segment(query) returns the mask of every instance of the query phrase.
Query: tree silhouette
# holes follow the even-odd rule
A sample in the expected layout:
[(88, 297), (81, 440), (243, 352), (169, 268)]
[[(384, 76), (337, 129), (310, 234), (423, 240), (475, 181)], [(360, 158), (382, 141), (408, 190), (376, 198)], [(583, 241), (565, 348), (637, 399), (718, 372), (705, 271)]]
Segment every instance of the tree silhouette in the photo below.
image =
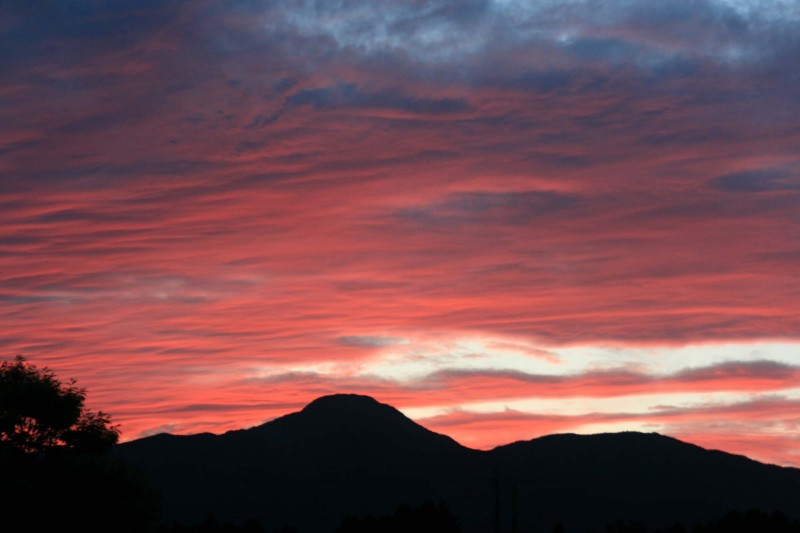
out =
[(693, 533), (748, 533), (752, 532), (765, 533), (800, 533), (800, 523), (787, 517), (778, 511), (771, 514), (758, 510), (751, 510), (747, 512), (733, 511), (726, 514), (722, 519), (693, 528)]
[(102, 455), (117, 442), (120, 430), (110, 424), (110, 416), (102, 412), (90, 412), (84, 406), (86, 391), (76, 386), (74, 379), (65, 385), (47, 368), (39, 369), (18, 355), (13, 361), (0, 363), (0, 531), (16, 531), (30, 533), (51, 533), (60, 531), (138, 533), (150, 530), (158, 513), (158, 499), (146, 483), (126, 466)]
[(414, 508), (404, 503), (391, 515), (376, 517), (369, 515), (363, 517), (347, 516), (334, 533), (459, 533), (461, 529), (460, 525), (443, 502), (436, 504), (428, 501)]
[(119, 429), (111, 424), (110, 417), (105, 413), (88, 411), (84, 405), (86, 390), (76, 385), (74, 379), (65, 385), (47, 368), (40, 369), (29, 363), (21, 356), (17, 356), (13, 361), (0, 363), (0, 444), (28, 453), (42, 452), (63, 447), (79, 452), (99, 453), (109, 449), (118, 441)]

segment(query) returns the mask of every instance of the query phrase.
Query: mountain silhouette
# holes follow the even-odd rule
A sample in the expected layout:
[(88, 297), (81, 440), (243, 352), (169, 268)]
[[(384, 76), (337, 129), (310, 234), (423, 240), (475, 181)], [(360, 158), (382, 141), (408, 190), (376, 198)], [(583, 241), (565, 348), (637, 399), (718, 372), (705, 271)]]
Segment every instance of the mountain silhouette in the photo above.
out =
[[(553, 435), (497, 447), (489, 453), (501, 472), (505, 473), (508, 484), (516, 481), (518, 502), (547, 501), (541, 512), (542, 518), (569, 523), (582, 528), (608, 523), (619, 518), (665, 527), (678, 521), (692, 524), (720, 517), (731, 509), (746, 510), (756, 508), (771, 511), (780, 510), (791, 516), (800, 517), (800, 470), (759, 463), (743, 456), (709, 450), (655, 433), (625, 432), (593, 435)], [(581, 517), (570, 517), (578, 511)]]
[(228, 437), (243, 443), (258, 441), (263, 446), (287, 446), (294, 450), (307, 449), (311, 454), (350, 455), (356, 448), (361, 452), (352, 459), (368, 461), (375, 457), (390, 456), (400, 452), (405, 456), (430, 454), (446, 456), (461, 453), (468, 450), (449, 437), (435, 433), (415, 423), (396, 409), (366, 396), (350, 394), (341, 394), (318, 398), (309, 404), (300, 412), (287, 415), (252, 429), (229, 432)]
[(197, 522), (210, 513), (227, 521), (243, 522), (254, 517), (270, 529), (292, 524), (305, 533), (332, 532), (345, 515), (390, 514), (401, 502), (415, 505), (428, 500), (443, 501), (460, 520), (464, 533), (502, 531), (550, 530), (559, 521), (570, 531), (580, 531), (622, 518), (664, 527), (678, 521), (689, 524), (717, 518), (730, 509), (779, 510), (790, 516), (800, 517), (800, 470), (763, 464), (741, 456), (708, 450), (662, 435), (631, 432), (595, 435), (554, 435), (480, 451), (466, 448), (450, 438), (421, 427), (390, 406), (361, 395), (331, 395), (314, 400), (302, 410), (249, 429), (184, 436), (162, 434), (122, 444), (114, 452), (143, 472), (162, 493), (166, 521)]

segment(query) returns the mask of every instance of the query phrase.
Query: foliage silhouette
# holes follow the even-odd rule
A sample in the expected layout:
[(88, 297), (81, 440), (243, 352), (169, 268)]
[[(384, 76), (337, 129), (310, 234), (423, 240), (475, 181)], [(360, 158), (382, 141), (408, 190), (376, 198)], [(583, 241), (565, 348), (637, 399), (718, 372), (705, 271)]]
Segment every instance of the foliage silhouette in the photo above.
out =
[(653, 533), (687, 533), (687, 528), (682, 524), (674, 524), (664, 529), (656, 529)]
[(74, 379), (65, 385), (47, 368), (40, 369), (29, 363), (20, 355), (11, 362), (6, 361), (0, 364), (0, 445), (11, 447), (24, 452), (33, 453), (64, 447), (80, 452), (99, 453), (109, 449), (118, 441), (119, 429), (111, 424), (109, 415), (101, 411), (96, 413), (87, 410), (84, 405), (86, 390), (76, 386)]
[(770, 514), (760, 510), (751, 510), (747, 512), (731, 511), (720, 520), (696, 527), (692, 531), (692, 533), (748, 533), (752, 532), (765, 533), (800, 533), (800, 522), (791, 520), (781, 513), (777, 512)]
[(416, 507), (412, 507), (406, 504), (401, 505), (393, 514), (379, 517), (368, 515), (364, 517), (347, 516), (334, 533), (458, 533), (462, 530), (457, 520), (450, 512), (444, 503), (435, 504), (429, 501)]
[[(605, 529), (605, 533), (657, 533), (796, 533), (800, 533), (800, 522), (791, 520), (778, 511), (770, 514), (760, 510), (751, 510), (747, 512), (733, 511), (728, 512), (723, 518), (703, 524), (699, 524), (690, 529), (681, 524), (675, 524), (666, 528), (658, 528), (651, 530), (643, 524), (636, 522), (630, 523), (620, 520), (608, 524)], [(564, 533), (564, 529), (557, 526), (553, 533)], [(599, 533), (598, 529), (593, 529), (590, 533)]]
[(619, 520), (606, 526), (606, 533), (648, 533), (647, 527), (640, 523), (637, 522), (629, 523)]
[[(162, 526), (158, 529), (158, 533), (269, 533), (270, 530), (265, 529), (257, 520), (250, 520), (241, 525), (237, 525), (220, 521), (211, 512), (209, 514), (203, 523), (189, 525), (179, 524), (174, 524), (171, 526)], [(299, 533), (295, 528), (285, 527), (280, 529), (271, 531), (273, 533)]]
[(121, 462), (108, 459), (103, 453), (111, 448), (118, 439), (119, 430), (110, 424), (110, 417), (103, 412), (93, 413), (84, 409), (85, 390), (77, 387), (73, 379), (68, 385), (62, 384), (49, 369), (39, 369), (18, 356), (13, 361), (0, 363), (0, 530), (31, 533), (48, 533), (62, 531), (88, 533), (100, 532), (139, 533), (148, 531), (158, 514), (159, 504), (155, 494), (144, 481)]

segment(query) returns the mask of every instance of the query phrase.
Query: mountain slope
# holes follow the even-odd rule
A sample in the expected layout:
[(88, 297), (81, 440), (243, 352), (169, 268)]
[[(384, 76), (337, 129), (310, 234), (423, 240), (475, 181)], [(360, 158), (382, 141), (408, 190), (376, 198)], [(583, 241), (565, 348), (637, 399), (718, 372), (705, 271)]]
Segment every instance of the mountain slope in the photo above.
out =
[(162, 492), (168, 520), (192, 521), (203, 519), (210, 510), (223, 519), (242, 520), (255, 517), (268, 526), (297, 525), (303, 532), (332, 531), (345, 514), (389, 513), (401, 502), (418, 503), (429, 499), (452, 501), (456, 512), (469, 512), (475, 501), (490, 498), (490, 487), (475, 478), (488, 479), (490, 468), (483, 454), (460, 445), (450, 438), (430, 431), (415, 423), (395, 409), (364, 396), (336, 395), (317, 399), (301, 411), (250, 429), (233, 431), (217, 436), (206, 434), (186, 436), (159, 435), (120, 445), (117, 454), (142, 469)]
[(220, 518), (237, 521), (256, 518), (269, 528), (296, 524), (304, 533), (331, 532), (346, 514), (389, 513), (401, 502), (416, 504), (428, 499), (445, 501), (462, 522), (465, 533), (494, 531), (498, 500), (501, 530), (510, 531), (515, 520), (520, 531), (549, 530), (559, 521), (575, 532), (619, 518), (637, 519), (661, 526), (680, 520), (688, 523), (716, 518), (729, 509), (758, 507), (770, 511), (777, 509), (800, 518), (800, 470), (766, 465), (739, 456), (707, 450), (656, 434), (626, 433), (585, 436), (555, 435), (504, 446), (485, 452), (467, 449), (448, 437), (426, 430), (393, 408), (365, 396), (335, 395), (317, 399), (302, 410), (253, 428), (228, 432), (222, 435), (202, 434), (190, 436), (159, 435), (120, 445), (115, 453), (144, 471), (163, 494), (167, 520), (200, 521), (211, 511)]
[(797, 516), (800, 511), (800, 470), (758, 463), (743, 456), (708, 450), (663, 435), (626, 432), (611, 434), (585, 435), (554, 435), (498, 447), (489, 453), (506, 481), (506, 486), (516, 484), (517, 498), (539, 509), (520, 516), (520, 524), (531, 520), (535, 512), (543, 520), (554, 520), (581, 529), (597, 523), (605, 524), (622, 516), (656, 526), (668, 526), (677, 521), (692, 523), (713, 519), (732, 509), (760, 508), (767, 511), (780, 510)]

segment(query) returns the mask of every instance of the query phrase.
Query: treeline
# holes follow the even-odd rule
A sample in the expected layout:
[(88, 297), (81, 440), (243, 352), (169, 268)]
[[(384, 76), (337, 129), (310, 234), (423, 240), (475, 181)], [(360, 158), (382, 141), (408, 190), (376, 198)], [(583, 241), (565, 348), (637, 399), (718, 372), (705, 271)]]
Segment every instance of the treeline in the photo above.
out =
[(406, 504), (399, 507), (393, 514), (377, 517), (370, 515), (363, 517), (347, 516), (334, 533), (404, 533), (408, 532), (421, 533), (460, 533), (461, 527), (458, 521), (450, 512), (444, 503), (427, 502), (414, 508)]
[[(758, 510), (751, 510), (747, 512), (731, 511), (720, 519), (691, 527), (678, 524), (665, 528), (659, 528), (651, 529), (641, 523), (620, 521), (607, 525), (604, 530), (592, 530), (591, 533), (800, 533), (800, 522), (788, 518), (780, 512), (768, 513)], [(569, 533), (562, 527), (556, 526), (553, 533)]]
[(149, 531), (160, 516), (160, 502), (157, 493), (149, 487), (147, 481), (124, 464), (98, 455), (72, 453), (67, 450), (55, 450), (45, 453), (23, 453), (0, 444), (0, 531), (12, 533), (58, 533), (62, 532), (99, 533), (141, 533)]
[(203, 522), (196, 524), (189, 525), (179, 524), (174, 524), (170, 526), (161, 526), (157, 529), (157, 533), (299, 533), (297, 529), (293, 527), (285, 527), (278, 529), (269, 529), (265, 528), (256, 520), (251, 520), (242, 525), (237, 525), (218, 520), (212, 513)]
[[(402, 505), (393, 513), (381, 516), (368, 515), (364, 516), (347, 516), (333, 533), (460, 533), (461, 529), (459, 522), (450, 512), (444, 503), (427, 502), (413, 508), (406, 504)], [(689, 527), (679, 524), (664, 528), (650, 528), (642, 523), (619, 521), (608, 524), (605, 528), (576, 533), (800, 533), (800, 522), (793, 520), (778, 512), (768, 513), (756, 510), (746, 512), (732, 511), (720, 519), (705, 524)], [(243, 525), (235, 525), (219, 521), (210, 515), (204, 522), (193, 525), (175, 525), (158, 529), (158, 533), (299, 533), (297, 529), (289, 527), (276, 530), (263, 528), (257, 521), (251, 521)], [(552, 530), (524, 530), (517, 533), (573, 533), (557, 523)]]
[[(364, 516), (346, 516), (333, 533), (460, 533), (461, 529), (459, 522), (450, 512), (445, 503), (426, 502), (415, 507), (405, 504), (400, 505), (393, 513), (381, 516), (368, 515)], [(209, 515), (204, 522), (191, 525), (175, 524), (169, 527), (160, 527), (157, 533), (299, 533), (297, 529), (288, 526), (275, 531), (264, 528), (259, 522), (252, 520), (240, 526), (217, 520), (213, 515)]]

